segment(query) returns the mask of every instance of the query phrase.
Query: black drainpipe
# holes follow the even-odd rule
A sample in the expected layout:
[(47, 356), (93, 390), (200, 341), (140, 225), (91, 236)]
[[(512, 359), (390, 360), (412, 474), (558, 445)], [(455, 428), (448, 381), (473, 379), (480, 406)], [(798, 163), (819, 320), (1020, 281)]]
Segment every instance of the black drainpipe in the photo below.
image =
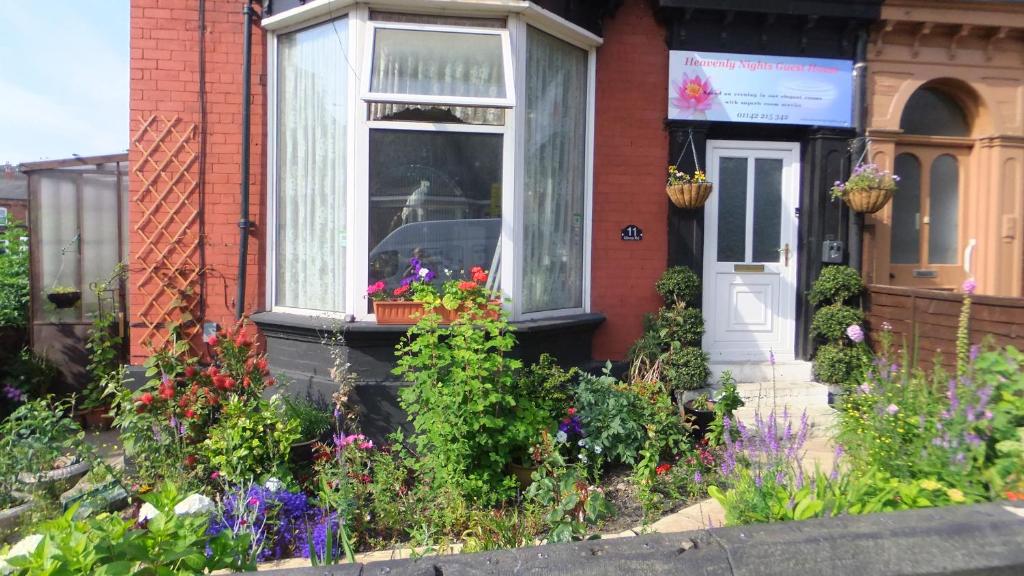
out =
[[(851, 149), (851, 161), (854, 165), (860, 159), (866, 146), (867, 84), (867, 66), (866, 62), (867, 32), (865, 28), (861, 28), (858, 33), (857, 39), (854, 72), (854, 124), (856, 132), (856, 138)], [(862, 265), (862, 245), (863, 215), (851, 209), (848, 228), (848, 245), (849, 265), (860, 272)]]
[(245, 300), (248, 242), (249, 231), (251, 224), (249, 217), (250, 121), (251, 97), (251, 34), (253, 11), (250, 1), (246, 0), (243, 7), (244, 23), (243, 37), (242, 104), (241, 173), (240, 196), (240, 218), (238, 225), (240, 232), (237, 290), (236, 301), (236, 319), (241, 319), (244, 310)]

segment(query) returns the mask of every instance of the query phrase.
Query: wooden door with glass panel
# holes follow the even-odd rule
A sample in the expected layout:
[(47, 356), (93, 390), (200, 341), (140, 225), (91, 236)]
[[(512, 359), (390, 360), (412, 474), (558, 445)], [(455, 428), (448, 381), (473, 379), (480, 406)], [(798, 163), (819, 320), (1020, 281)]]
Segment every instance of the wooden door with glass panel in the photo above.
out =
[(965, 277), (962, 267), (962, 252), (964, 244), (964, 186), (966, 181), (970, 148), (955, 148), (947, 146), (902, 145), (897, 147), (893, 172), (900, 177), (899, 188), (892, 200), (890, 267), (890, 283), (894, 285), (936, 289), (955, 289)]

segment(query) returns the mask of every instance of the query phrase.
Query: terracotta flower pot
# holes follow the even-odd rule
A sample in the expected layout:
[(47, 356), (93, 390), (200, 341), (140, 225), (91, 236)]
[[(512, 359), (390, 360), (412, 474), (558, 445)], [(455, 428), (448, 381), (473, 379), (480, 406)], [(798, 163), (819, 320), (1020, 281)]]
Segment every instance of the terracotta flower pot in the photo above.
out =
[(522, 490), (526, 490), (533, 483), (532, 474), (539, 468), (536, 466), (527, 466), (511, 463), (509, 465), (509, 470), (516, 478), (519, 485)]
[(421, 302), (405, 301), (380, 301), (374, 300), (373, 305), (377, 324), (399, 325), (412, 324), (417, 323), (424, 313), (424, 306)]
[(456, 310), (449, 310), (443, 307), (439, 308), (442, 318), (442, 323), (449, 324), (453, 322), (461, 316), (467, 314), (476, 314), (488, 319), (495, 320), (500, 316), (500, 310), (490, 307), (496, 304), (500, 306), (500, 302), (496, 300), (490, 300), (487, 307), (481, 307), (474, 311), (469, 305), (465, 303)]
[(703, 207), (711, 193), (714, 185), (710, 182), (689, 182), (684, 184), (670, 185), (666, 185), (666, 192), (674, 205), (683, 209), (697, 209)]
[(110, 430), (113, 422), (113, 417), (109, 414), (110, 406), (101, 406), (82, 412), (85, 427), (92, 430), (97, 430), (101, 431)]
[(891, 189), (856, 189), (849, 190), (843, 198), (847, 205), (854, 211), (859, 213), (872, 214), (877, 212), (883, 208), (890, 200), (894, 191)]

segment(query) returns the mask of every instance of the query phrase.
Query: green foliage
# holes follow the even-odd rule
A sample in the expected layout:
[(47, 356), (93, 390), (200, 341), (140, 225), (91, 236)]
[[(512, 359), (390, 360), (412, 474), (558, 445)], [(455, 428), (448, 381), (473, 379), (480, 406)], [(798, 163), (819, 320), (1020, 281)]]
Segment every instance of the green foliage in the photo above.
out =
[(840, 344), (830, 343), (819, 347), (814, 358), (814, 373), (817, 381), (828, 384), (839, 384), (856, 385), (861, 379), (870, 361), (870, 353), (862, 346), (845, 346)]
[(576, 391), (576, 408), (586, 434), (587, 447), (609, 461), (634, 464), (647, 438), (644, 405), (638, 396), (622, 386), (609, 372), (610, 366), (606, 366), (604, 374), (596, 377), (588, 374), (581, 375)]
[(317, 405), (309, 399), (304, 397), (285, 396), (280, 400), (284, 411), (283, 416), (284, 420), (297, 423), (298, 440), (302, 441), (315, 440), (331, 428), (334, 421), (331, 413)]
[(690, 346), (700, 346), (702, 337), (705, 329), (702, 313), (699, 308), (667, 307), (662, 309), (652, 318), (648, 330), (654, 333), (661, 342), (670, 345), (675, 342)]
[(543, 464), (532, 476), (533, 481), (526, 493), (527, 498), (541, 507), (544, 512), (543, 520), (548, 530), (547, 539), (548, 543), (567, 542), (584, 538), (592, 527), (613, 512), (613, 508), (600, 491), (589, 485), (584, 472), (579, 467), (568, 467), (557, 451), (549, 450)]
[(853, 324), (861, 324), (865, 318), (862, 310), (840, 304), (832, 304), (818, 309), (813, 316), (811, 327), (811, 335), (832, 343), (841, 343), (846, 337), (846, 329)]
[(677, 266), (667, 269), (656, 283), (655, 287), (658, 293), (664, 299), (666, 306), (678, 306), (699, 307), (700, 303), (701, 285), (700, 277), (692, 270), (684, 266)]
[(29, 252), (28, 243), (21, 240), (29, 235), (27, 229), (21, 222), (9, 220), (7, 226), (0, 234), (0, 327), (24, 328), (27, 324), (30, 289), (29, 266)]
[(102, 405), (104, 393), (110, 386), (112, 377), (118, 379), (122, 376), (120, 363), (122, 339), (115, 331), (117, 317), (113, 312), (100, 310), (95, 317), (86, 342), (86, 349), (89, 354), (89, 362), (86, 369), (90, 376), (90, 382), (83, 394), (83, 398), (80, 406), (84, 409), (95, 408)]
[(470, 513), (469, 528), (460, 536), (463, 543), (462, 553), (471, 553), (492, 550), (510, 549), (534, 545), (536, 535), (544, 529), (541, 508), (528, 502), (523, 508), (502, 508), (491, 510), (477, 510)]
[(25, 491), (25, 487), (17, 482), (18, 473), (34, 474), (51, 470), (62, 456), (82, 456), (86, 448), (83, 442), (84, 434), (78, 424), (64, 415), (71, 407), (66, 403), (47, 398), (29, 401), (20, 406), (7, 418), (0, 423), (0, 510), (17, 501), (13, 494), (17, 490)]
[(725, 432), (725, 419), (734, 420), (734, 411), (745, 405), (738, 393), (735, 381), (729, 371), (724, 371), (720, 380), (720, 389), (716, 392), (714, 407), (715, 417), (709, 426), (707, 437), (710, 445), (716, 446), (722, 443)]
[(262, 481), (270, 477), (286, 478), (290, 476), (286, 464), (290, 446), (300, 438), (298, 421), (284, 417), (280, 401), (276, 396), (270, 400), (259, 400), (253, 403), (234, 396), (224, 403), (222, 413), (216, 424), (209, 429), (207, 437), (201, 445), (199, 454), (212, 470), (218, 471), (232, 482), (255, 480)]
[[(10, 359), (6, 359), (0, 367), (0, 384), (8, 386), (19, 391), (27, 398), (44, 396), (55, 383), (59, 374), (59, 370), (54, 363), (47, 358), (34, 352), (30, 349), (24, 348), (13, 355)], [(14, 401), (8, 397), (0, 397), (1, 401)]]
[(698, 347), (688, 346), (673, 346), (671, 350), (661, 357), (661, 373), (666, 384), (671, 390), (695, 390), (705, 387), (707, 381), (710, 376), (710, 369), (708, 365), (709, 356)]
[(811, 304), (816, 306), (845, 303), (857, 296), (863, 291), (864, 287), (860, 274), (851, 267), (834, 265), (823, 267), (808, 295)]
[(144, 498), (160, 512), (141, 527), (136, 526), (133, 519), (124, 519), (117, 515), (105, 514), (81, 520), (74, 519), (77, 504), (63, 515), (40, 526), (41, 540), (31, 553), (8, 560), (16, 576), (42, 574), (63, 575), (84, 574), (107, 576), (126, 574), (139, 575), (187, 575), (209, 573), (218, 570), (240, 571), (255, 570), (255, 564), (249, 557), (249, 533), (234, 536), (229, 529), (211, 538), (206, 533), (210, 518), (206, 514), (182, 515), (174, 513), (174, 505), (180, 501), (174, 486), (165, 485), (158, 491)]
[[(419, 456), (416, 468), (435, 485), (448, 484), (472, 499), (493, 503), (507, 498), (514, 492), (514, 481), (504, 470), (510, 461), (525, 454), (539, 433), (548, 423), (548, 416), (532, 399), (525, 396), (516, 377), (522, 367), (521, 362), (508, 356), (517, 342), (503, 313), (494, 319), (485, 314), (462, 314), (449, 326), (441, 326), (438, 313), (429, 307), (427, 313), (403, 337), (396, 350), (398, 358), (395, 373), (411, 383), (400, 391), (400, 403), (408, 415), (414, 430), (410, 440)], [(491, 310), (498, 312), (498, 304), (491, 304)]]
[(560, 367), (554, 357), (544, 352), (536, 362), (524, 370), (520, 382), (523, 396), (533, 400), (539, 409), (545, 412), (551, 420), (558, 419), (571, 404), (574, 384), (580, 373), (578, 369), (574, 367), (567, 370)]

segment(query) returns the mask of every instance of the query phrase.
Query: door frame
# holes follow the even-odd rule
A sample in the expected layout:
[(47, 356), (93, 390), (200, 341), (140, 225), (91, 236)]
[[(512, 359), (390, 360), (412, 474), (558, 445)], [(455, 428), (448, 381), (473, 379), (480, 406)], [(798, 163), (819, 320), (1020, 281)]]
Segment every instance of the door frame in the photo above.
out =
[[(780, 318), (783, 323), (781, 339), (789, 344), (784, 351), (771, 349), (776, 361), (791, 362), (796, 361), (797, 302), (798, 298), (799, 228), (798, 210), (800, 206), (801, 142), (785, 141), (708, 140), (706, 144), (706, 167), (709, 181), (718, 182), (718, 158), (729, 151), (744, 152), (768, 151), (785, 154), (782, 176), (782, 204), (781, 225), (789, 224), (791, 241), (789, 265), (783, 267), (780, 276)], [(719, 194), (713, 192), (705, 206), (704, 216), (703, 269), (702, 286), (703, 290), (702, 305), (705, 311), (712, 311), (704, 317), (709, 329), (705, 333), (703, 344), (713, 363), (749, 362), (769, 359), (767, 350), (749, 350), (742, 352), (731, 350), (716, 350), (712, 336), (716, 309), (714, 305), (718, 225), (717, 211)], [(745, 226), (750, 226), (753, 220), (752, 207), (747, 216)]]

